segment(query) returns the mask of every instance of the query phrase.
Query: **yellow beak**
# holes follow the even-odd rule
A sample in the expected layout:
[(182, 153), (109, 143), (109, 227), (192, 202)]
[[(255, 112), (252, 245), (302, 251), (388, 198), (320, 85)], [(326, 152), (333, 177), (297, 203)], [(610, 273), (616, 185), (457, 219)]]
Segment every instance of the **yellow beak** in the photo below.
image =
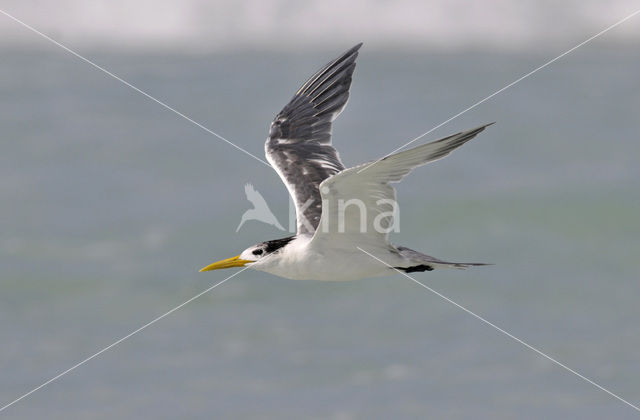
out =
[(234, 257), (222, 260), (211, 264), (201, 269), (200, 272), (229, 268), (236, 267), (242, 267), (246, 265), (244, 264), (250, 263), (255, 261), (239, 259), (240, 255)]

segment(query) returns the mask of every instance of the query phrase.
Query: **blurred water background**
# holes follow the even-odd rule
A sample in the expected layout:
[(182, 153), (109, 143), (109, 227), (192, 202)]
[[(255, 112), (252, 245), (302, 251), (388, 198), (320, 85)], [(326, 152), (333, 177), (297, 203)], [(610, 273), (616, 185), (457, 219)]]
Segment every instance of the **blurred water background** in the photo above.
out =
[[(5, 404), (232, 273), (196, 271), (216, 259), (229, 257), (256, 242), (286, 235), (273, 227), (249, 221), (236, 233), (241, 214), (248, 208), (243, 186), (249, 181), (261, 192), (283, 224), (287, 225), (288, 194), (274, 171), (54, 46), (33, 48), (3, 47), (0, 73), (0, 406)], [(300, 282), (247, 271), (0, 414), (10, 418), (198, 418), (269, 419), (308, 418), (359, 419), (634, 418), (636, 411), (399, 275), (345, 283)], [(584, 47), (425, 137), (422, 142), (492, 121), (498, 123), (446, 159), (415, 171), (397, 187), (401, 210), (400, 231), (392, 240), (444, 259), (493, 262), (495, 267), (414, 274), (419, 280), (637, 405), (640, 401), (639, 324), (640, 190), (639, 89), (640, 60), (636, 46), (602, 40)], [(550, 45), (545, 51), (468, 48), (460, 50), (369, 48), (366, 42), (358, 61), (349, 106), (334, 125), (334, 142), (347, 166), (380, 157), (576, 44)], [(362, 39), (349, 39), (338, 47), (264, 52), (261, 48), (213, 52), (82, 50), (86, 56), (261, 158), (270, 121), (304, 80), (329, 59)]]

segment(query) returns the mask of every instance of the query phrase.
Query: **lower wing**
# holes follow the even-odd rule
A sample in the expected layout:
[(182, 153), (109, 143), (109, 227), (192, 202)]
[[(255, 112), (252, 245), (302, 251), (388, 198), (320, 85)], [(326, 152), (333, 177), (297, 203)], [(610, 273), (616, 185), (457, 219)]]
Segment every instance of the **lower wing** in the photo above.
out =
[(393, 228), (394, 216), (398, 211), (395, 190), (389, 183), (398, 182), (415, 168), (446, 156), (452, 151), (472, 139), (491, 124), (487, 124), (477, 128), (446, 137), (420, 146), (385, 157), (381, 160), (346, 169), (324, 180), (319, 187), (322, 200), (322, 211), (320, 222), (311, 241), (317, 243), (330, 240), (332, 247), (353, 247), (359, 244), (371, 246), (388, 246), (388, 234)]

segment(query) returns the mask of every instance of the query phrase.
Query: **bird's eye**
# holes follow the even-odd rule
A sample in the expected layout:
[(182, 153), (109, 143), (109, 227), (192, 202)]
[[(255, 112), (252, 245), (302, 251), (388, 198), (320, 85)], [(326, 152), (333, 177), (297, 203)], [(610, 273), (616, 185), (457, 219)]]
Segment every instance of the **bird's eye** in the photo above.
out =
[(254, 250), (252, 253), (255, 255), (260, 255), (264, 252), (263, 251), (262, 249), (256, 249), (258, 250)]

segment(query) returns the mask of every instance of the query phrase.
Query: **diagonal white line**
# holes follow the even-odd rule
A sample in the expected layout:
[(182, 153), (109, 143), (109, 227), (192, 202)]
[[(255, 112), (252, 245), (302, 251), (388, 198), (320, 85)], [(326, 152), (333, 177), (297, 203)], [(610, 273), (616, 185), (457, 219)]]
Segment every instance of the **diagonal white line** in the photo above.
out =
[(264, 164), (270, 167), (269, 163), (251, 153), (201, 124), (156, 98), (119, 77), (111, 72), (74, 51), (12, 15), (0, 9), (0, 12), (9, 18), (61, 48), (85, 62), (97, 69), (101, 71), (139, 93), (197, 126), (203, 130), (215, 136), (242, 152), (250, 156)]
[(361, 251), (413, 281), (417, 284), (433, 293), (481, 321), (533, 351), (575, 375), (589, 383), (636, 410), (640, 412), (640, 408), (617, 395), (590, 379), (572, 369), (538, 349), (520, 339), (477, 314), (457, 303), (428, 286), (394, 267), (372, 254), (359, 247), (356, 247)]
[(384, 156), (374, 161), (357, 172), (358, 173), (363, 172), (383, 159), (397, 152), (446, 124), (478, 106), (530, 76), (584, 45), (604, 34), (640, 13), (640, 9), (611, 25), (568, 50), (543, 64), (486, 97), (458, 113), (424, 133), (420, 135)]
[(86, 363), (117, 345), (150, 326), (203, 295), (221, 285), (238, 274), (251, 267), (247, 266), (196, 295), (186, 301), (163, 314), (121, 338), (92, 355), (88, 357), (50, 379), (26, 393), (0, 408), (0, 413), (4, 410), (39, 390)]

